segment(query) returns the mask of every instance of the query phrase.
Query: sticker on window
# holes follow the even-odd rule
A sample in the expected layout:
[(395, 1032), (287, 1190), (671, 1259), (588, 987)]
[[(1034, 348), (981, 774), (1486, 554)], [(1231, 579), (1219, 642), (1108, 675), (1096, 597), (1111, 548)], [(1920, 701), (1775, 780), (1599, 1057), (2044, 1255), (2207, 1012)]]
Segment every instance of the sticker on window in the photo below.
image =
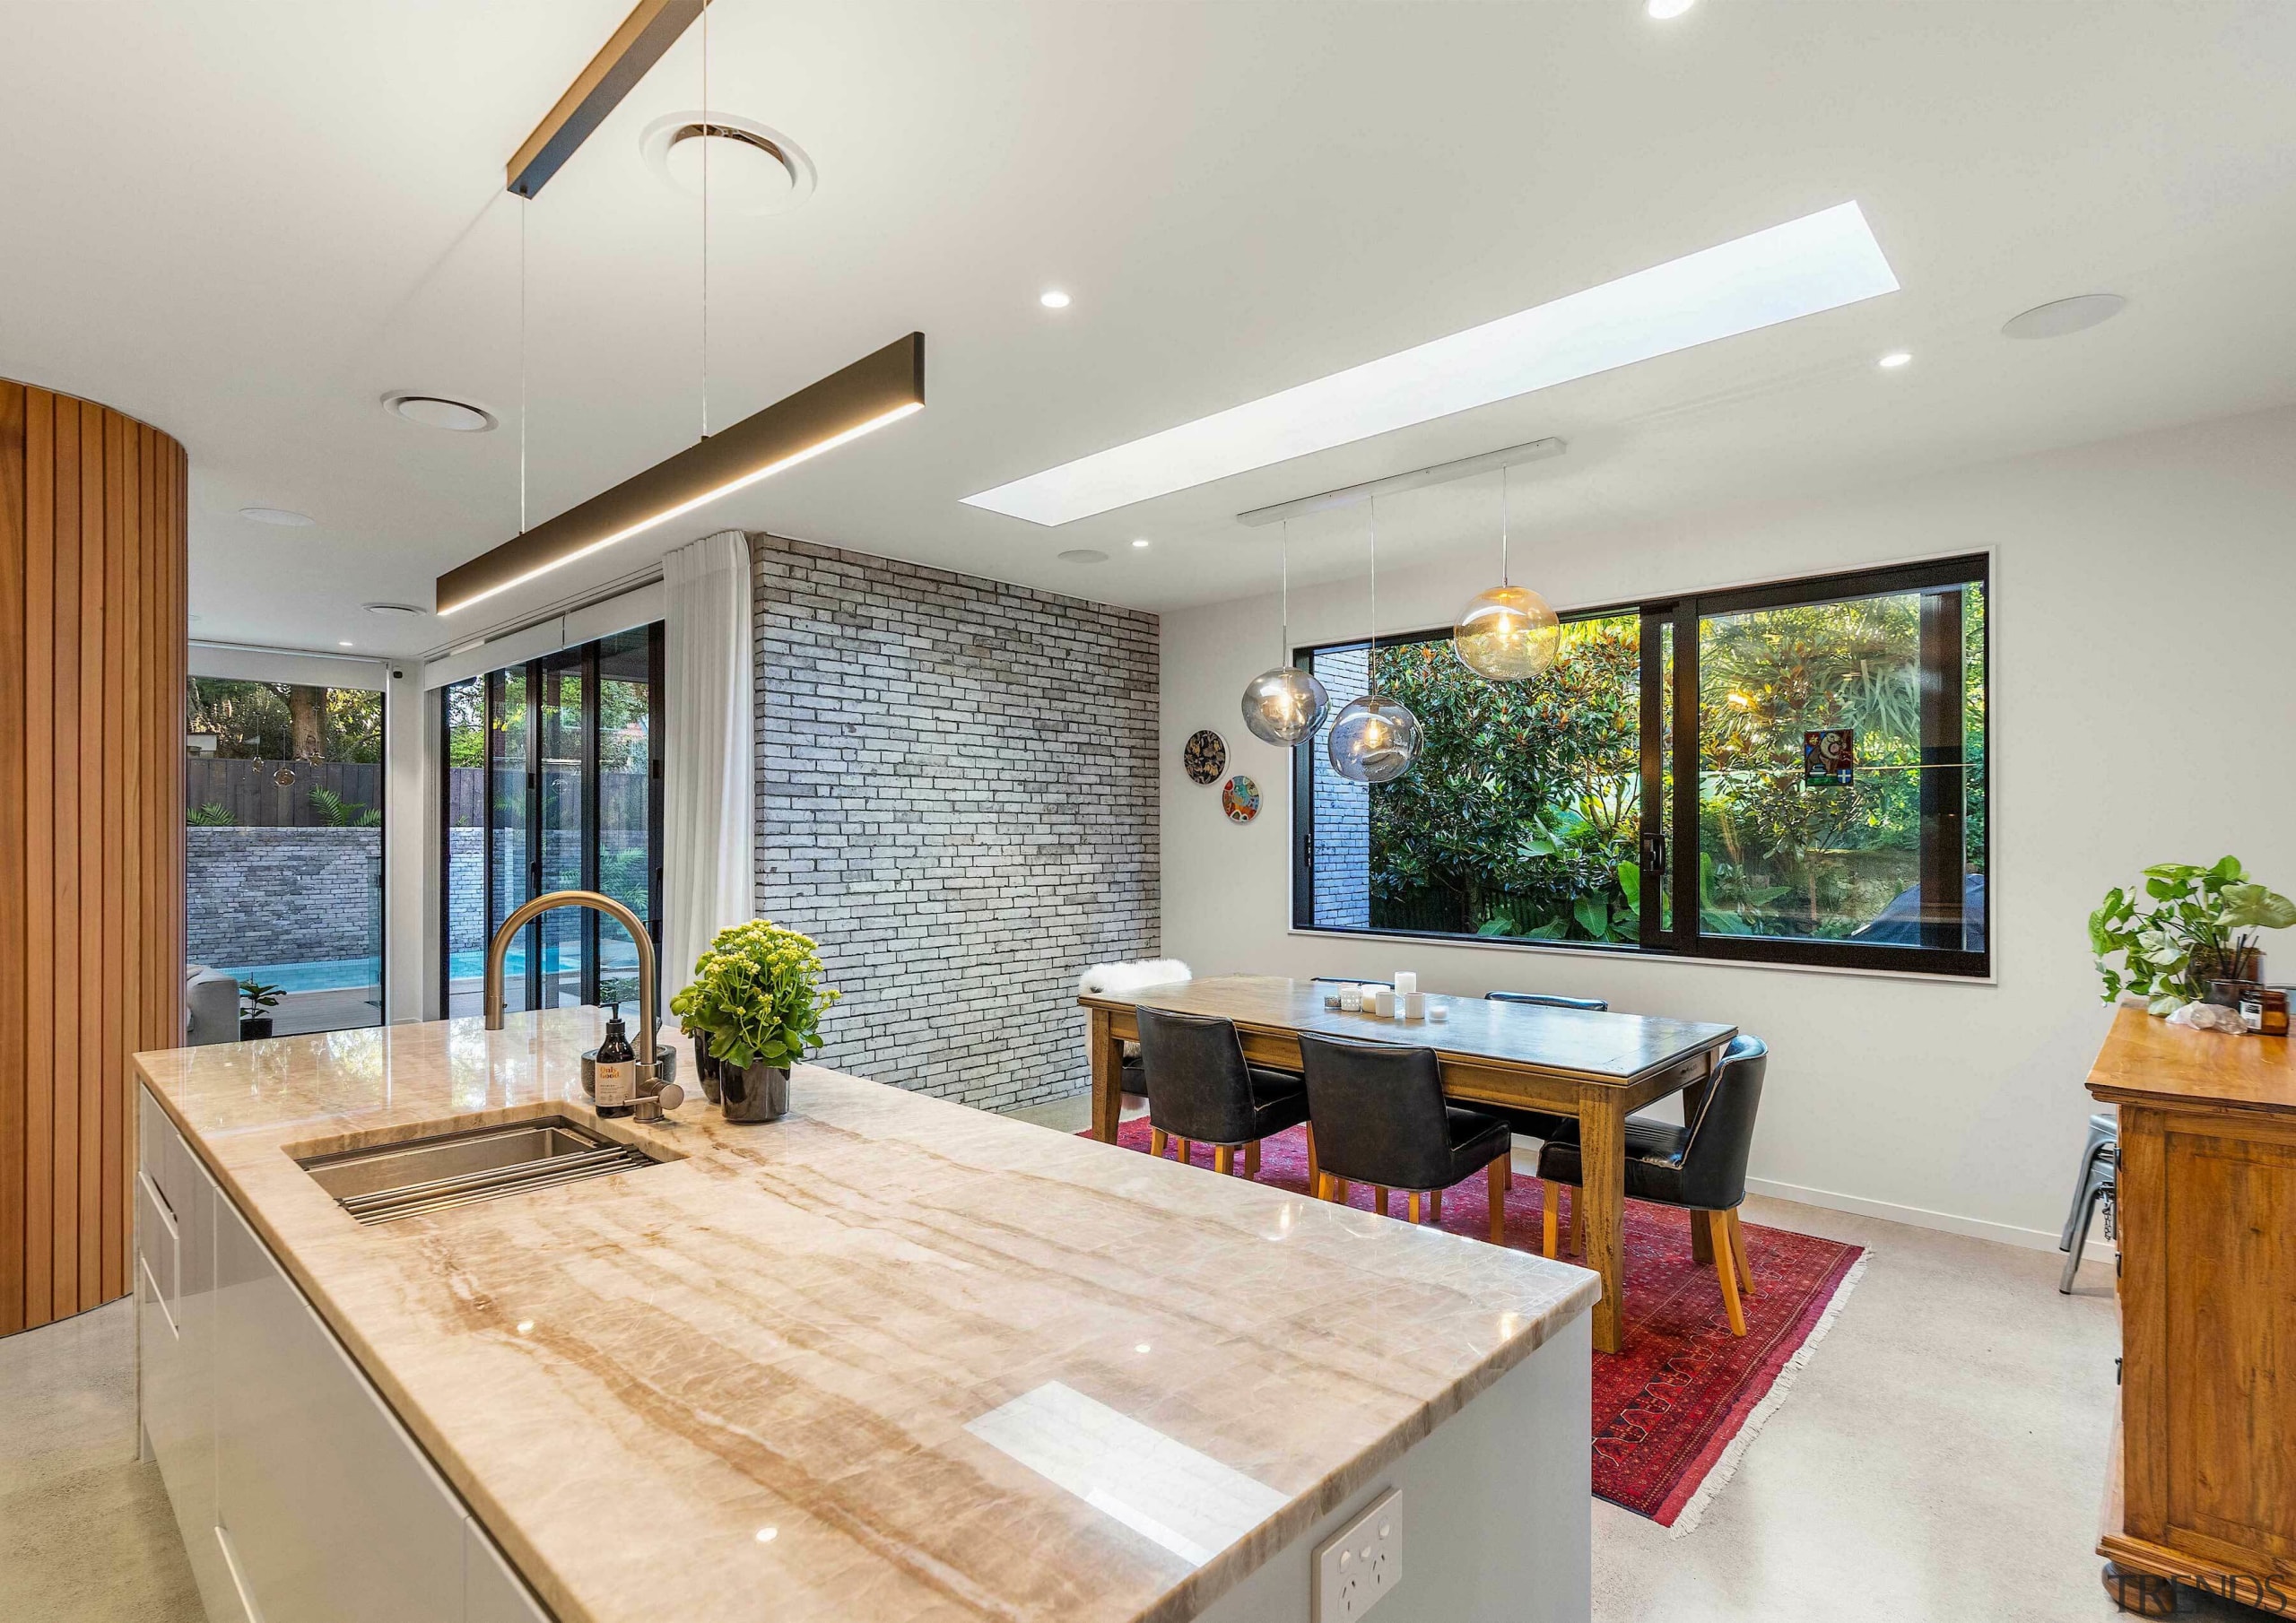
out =
[(1855, 768), (1854, 729), (1848, 729), (1806, 730), (1804, 735), (1805, 786), (1846, 785), (1853, 784)]

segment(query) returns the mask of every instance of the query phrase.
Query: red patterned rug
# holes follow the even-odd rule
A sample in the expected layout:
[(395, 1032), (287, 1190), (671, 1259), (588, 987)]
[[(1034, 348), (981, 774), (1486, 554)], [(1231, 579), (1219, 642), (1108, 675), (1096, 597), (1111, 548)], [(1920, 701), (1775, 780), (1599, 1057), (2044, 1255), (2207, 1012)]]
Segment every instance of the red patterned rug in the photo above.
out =
[[(1593, 1486), (1598, 1497), (1666, 1525), (1688, 1532), (1709, 1497), (1735, 1470), (1735, 1458), (1827, 1327), (1862, 1265), (1863, 1247), (1747, 1223), (1743, 1229), (1758, 1293), (1743, 1298), (1748, 1334), (1729, 1334), (1714, 1272), (1692, 1262), (1688, 1212), (1629, 1201), (1625, 1229), (1627, 1322), (1623, 1350), (1595, 1355), (1593, 1368)], [(1542, 1235), (1542, 1184), (1519, 1173), (1506, 1202), (1506, 1236), (1509, 1246), (1535, 1253)], [(1295, 1128), (1264, 1142), (1260, 1183), (1306, 1193), (1305, 1135)], [(1485, 1184), (1477, 1176), (1446, 1193), (1442, 1228), (1479, 1239), (1489, 1233)], [(1151, 1126), (1144, 1116), (1123, 1124), (1119, 1143), (1144, 1153)], [(1351, 1203), (1369, 1211), (1370, 1189), (1352, 1187)], [(1211, 1151), (1198, 1148), (1194, 1159), (1208, 1167)], [(1391, 1195), (1391, 1211), (1402, 1211), (1402, 1197)]]

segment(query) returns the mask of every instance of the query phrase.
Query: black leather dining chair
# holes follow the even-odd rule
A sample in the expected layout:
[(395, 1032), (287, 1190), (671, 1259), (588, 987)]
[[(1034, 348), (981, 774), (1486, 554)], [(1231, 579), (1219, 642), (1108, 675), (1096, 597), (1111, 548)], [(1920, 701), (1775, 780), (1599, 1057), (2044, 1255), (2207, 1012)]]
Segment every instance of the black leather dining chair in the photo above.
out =
[[(1485, 1104), (1481, 1108), (1507, 1121), (1511, 1132), (1544, 1141), (1565, 1135), (1575, 1126), (1575, 1117), (1539, 1110)], [(1606, 1000), (1574, 998), (1555, 994), (1495, 990), (1486, 993), (1485, 1001), (1603, 1012), (1609, 1009)]]
[[(1695, 1120), (1681, 1127), (1631, 1116), (1624, 1124), (1624, 1193), (1628, 1198), (1689, 1209), (1694, 1223), (1706, 1223), (1727, 1321), (1735, 1336), (1746, 1333), (1738, 1289), (1755, 1295), (1737, 1210), (1745, 1196), (1745, 1176), (1766, 1067), (1767, 1047), (1759, 1038), (1742, 1035), (1733, 1040), (1714, 1076)], [(1557, 1226), (1552, 1185), (1561, 1185), (1583, 1190), (1581, 1152), (1575, 1132), (1543, 1146), (1537, 1172), (1550, 1185), (1544, 1224), (1544, 1254), (1555, 1254)]]
[[(1149, 1107), (1152, 1153), (1161, 1157), (1170, 1138), (1183, 1163), (1190, 1160), (1195, 1142), (1213, 1146), (1215, 1169), (1224, 1175), (1232, 1172), (1236, 1148), (1245, 1149), (1247, 1177), (1257, 1176), (1261, 1140), (1309, 1120), (1309, 1102), (1300, 1077), (1248, 1064), (1233, 1022), (1223, 1018), (1194, 1016), (1141, 1005), (1136, 1012)], [(1318, 1147), (1310, 1125), (1308, 1146), (1311, 1185), (1318, 1167)]]
[(1609, 1006), (1606, 1000), (1572, 997), (1557, 994), (1497, 990), (1486, 993), (1486, 1000), (1515, 1003), (1570, 1009), (1590, 1011), (1607, 1011)]
[(1510, 1144), (1507, 1124), (1489, 1115), (1448, 1105), (1443, 1095), (1436, 1052), (1427, 1047), (1353, 1043), (1304, 1033), (1300, 1038), (1311, 1119), (1321, 1159), (1310, 1193), (1344, 1202), (1349, 1181), (1372, 1185), (1376, 1208), (1385, 1216), (1391, 1188), (1407, 1192), (1409, 1220), (1420, 1222), (1424, 1194), (1430, 1218), (1439, 1223), (1441, 1192), (1482, 1169), (1487, 1173), (1492, 1242), (1503, 1244), (1506, 1179)]

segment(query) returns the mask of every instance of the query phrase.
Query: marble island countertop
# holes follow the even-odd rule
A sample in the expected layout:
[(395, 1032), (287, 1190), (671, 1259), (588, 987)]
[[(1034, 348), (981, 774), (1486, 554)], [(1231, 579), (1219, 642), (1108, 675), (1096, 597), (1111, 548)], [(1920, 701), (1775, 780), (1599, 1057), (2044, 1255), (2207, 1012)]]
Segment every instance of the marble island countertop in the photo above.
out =
[[(659, 1128), (596, 1120), (579, 1088), (578, 1055), (603, 1030), (595, 1009), (519, 1016), (491, 1036), (475, 1019), (136, 1055), (135, 1067), (209, 1169), (535, 1591), (562, 1620), (994, 1619), (1174, 1622), (1194, 1617), (1593, 1303), (1594, 1274), (807, 1066), (796, 1073), (791, 1117), (734, 1125), (695, 1096)], [(354, 1223), (291, 1158), (554, 1112), (677, 1159), (369, 1228)]]

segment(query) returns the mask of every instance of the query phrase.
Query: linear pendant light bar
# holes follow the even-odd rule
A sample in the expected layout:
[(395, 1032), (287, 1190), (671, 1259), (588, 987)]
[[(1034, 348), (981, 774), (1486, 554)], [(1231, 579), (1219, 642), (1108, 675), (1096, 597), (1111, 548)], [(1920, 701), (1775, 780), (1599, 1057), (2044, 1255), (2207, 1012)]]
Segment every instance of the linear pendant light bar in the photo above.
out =
[(921, 409), (924, 404), (924, 334), (914, 332), (442, 575), (436, 581), (436, 613), (447, 616), (659, 525)]
[(1368, 502), (1380, 496), (1452, 482), (1526, 463), (1550, 459), (1564, 455), (1568, 445), (1561, 438), (1552, 437), (1239, 513), (1237, 521), (1248, 526), (1259, 526), (1318, 512)]
[(708, 0), (641, 0), (506, 165), (506, 189), (531, 200), (701, 13)]
[(970, 505), (1048, 525), (1056, 525), (1653, 358), (1894, 291), (1900, 285), (1856, 202), (1848, 202), (1220, 412), (965, 498)]

